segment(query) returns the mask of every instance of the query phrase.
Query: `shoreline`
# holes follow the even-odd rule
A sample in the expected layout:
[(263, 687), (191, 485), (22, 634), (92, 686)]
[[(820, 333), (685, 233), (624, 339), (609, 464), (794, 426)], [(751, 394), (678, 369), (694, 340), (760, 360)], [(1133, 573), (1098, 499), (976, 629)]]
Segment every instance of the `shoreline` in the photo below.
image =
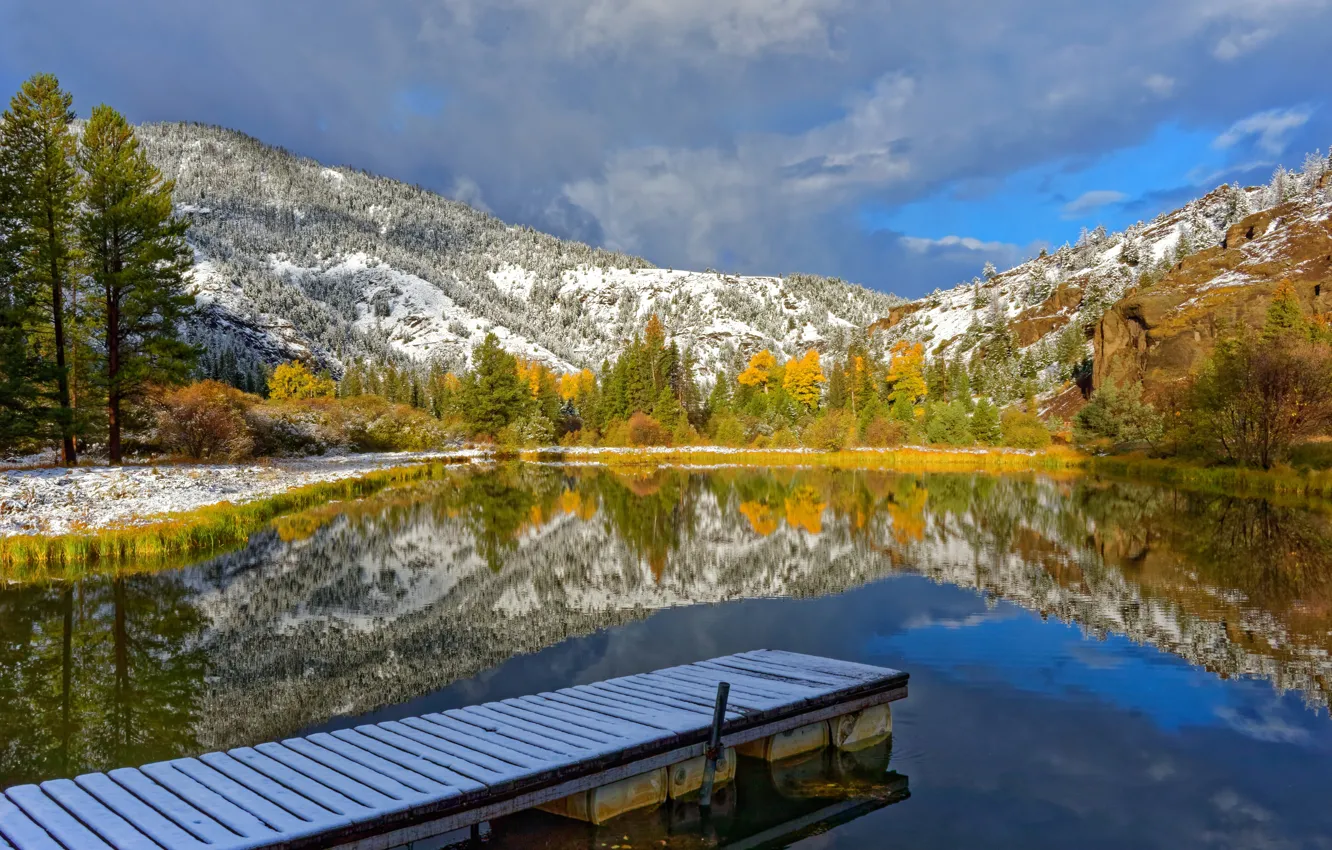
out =
[[(703, 446), (622, 448), (568, 447), (510, 450), (471, 446), (452, 450), (268, 460), (247, 464), (188, 464), (0, 470), (0, 580), (19, 580), (75, 574), (99, 566), (117, 569), (133, 559), (135, 571), (161, 568), (176, 559), (219, 552), (241, 544), (280, 516), (334, 502), (364, 498), (392, 486), (428, 480), (457, 465), (513, 461), (598, 467), (634, 472), (666, 467), (686, 469), (830, 469), (912, 473), (1069, 474), (1174, 487), (1223, 495), (1326, 502), (1332, 498), (1332, 471), (1269, 471), (1200, 466), (1135, 456), (1092, 457), (1063, 446), (1045, 449), (903, 447), (891, 449), (858, 448), (832, 452), (809, 449), (764, 449)], [(28, 485), (44, 490), (41, 498), (17, 503), (12, 494)], [(123, 488), (127, 478), (144, 492)], [(39, 523), (33, 512), (47, 513)]]

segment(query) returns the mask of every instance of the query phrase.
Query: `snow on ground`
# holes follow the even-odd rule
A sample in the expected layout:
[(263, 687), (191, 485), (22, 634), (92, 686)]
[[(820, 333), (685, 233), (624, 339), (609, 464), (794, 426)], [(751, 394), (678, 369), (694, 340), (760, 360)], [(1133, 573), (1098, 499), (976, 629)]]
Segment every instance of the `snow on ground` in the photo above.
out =
[(309, 484), (358, 477), (380, 469), (442, 459), (476, 459), (487, 454), (476, 449), (445, 452), (381, 453), (322, 457), (274, 462), (268, 465), (201, 465), (52, 468), (0, 471), (0, 535), (23, 534), (57, 535), (108, 527), (136, 525), (161, 514), (181, 512), (224, 502), (243, 503)]

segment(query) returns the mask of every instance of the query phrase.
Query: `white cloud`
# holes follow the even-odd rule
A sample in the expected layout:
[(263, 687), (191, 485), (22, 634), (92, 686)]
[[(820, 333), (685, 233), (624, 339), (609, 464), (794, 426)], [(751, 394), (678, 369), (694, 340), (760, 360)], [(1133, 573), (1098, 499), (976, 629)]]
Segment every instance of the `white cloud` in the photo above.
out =
[(693, 53), (713, 51), (725, 55), (752, 57), (768, 52), (827, 54), (831, 16), (844, 5), (844, 0), (443, 0), (442, 6), (450, 12), (449, 25), (480, 29), (495, 12), (528, 14), (539, 19), (553, 49), (568, 56), (593, 51), (630, 54), (649, 44), (654, 51), (682, 50)]
[(954, 234), (935, 239), (922, 237), (906, 236), (902, 237), (902, 243), (908, 250), (918, 253), (924, 253), (933, 249), (942, 249), (957, 248), (973, 251), (991, 252), (1016, 250), (1017, 246), (997, 241), (986, 242), (972, 237), (961, 237)]
[(1113, 190), (1092, 190), (1086, 192), (1064, 206), (1062, 211), (1065, 218), (1075, 218), (1103, 207), (1125, 200), (1128, 196), (1121, 192)]
[(1144, 81), (1144, 86), (1155, 95), (1162, 98), (1169, 97), (1174, 91), (1176, 84), (1176, 80), (1169, 76), (1162, 74), (1151, 74)]
[(462, 176), (455, 179), (452, 189), (446, 194), (450, 197), (474, 208), (488, 213), (492, 212), (490, 208), (486, 203), (480, 185), (474, 180), (468, 177)]
[(1275, 34), (1273, 30), (1266, 28), (1259, 28), (1246, 32), (1229, 34), (1218, 41), (1213, 50), (1213, 56), (1222, 61), (1230, 61), (1254, 50), (1272, 38)]
[(1236, 122), (1214, 140), (1213, 146), (1222, 149), (1229, 148), (1250, 137), (1256, 137), (1257, 146), (1269, 155), (1278, 155), (1286, 149), (1288, 134), (1304, 125), (1311, 116), (1311, 110), (1301, 107), (1285, 109), (1275, 109), (1257, 113)]

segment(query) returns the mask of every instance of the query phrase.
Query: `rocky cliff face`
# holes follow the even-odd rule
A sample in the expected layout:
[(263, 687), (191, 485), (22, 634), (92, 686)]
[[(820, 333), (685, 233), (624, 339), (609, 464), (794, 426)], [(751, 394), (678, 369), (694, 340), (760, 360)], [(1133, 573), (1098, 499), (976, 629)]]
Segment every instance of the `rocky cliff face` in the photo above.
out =
[(1275, 288), (1283, 280), (1291, 281), (1309, 315), (1332, 312), (1332, 201), (1321, 188), (1245, 218), (1228, 228), (1223, 244), (1187, 256), (1152, 287), (1131, 291), (1104, 315), (1095, 330), (1093, 387), (1142, 381), (1149, 396), (1158, 396), (1186, 378), (1210, 355), (1219, 336), (1262, 325)]

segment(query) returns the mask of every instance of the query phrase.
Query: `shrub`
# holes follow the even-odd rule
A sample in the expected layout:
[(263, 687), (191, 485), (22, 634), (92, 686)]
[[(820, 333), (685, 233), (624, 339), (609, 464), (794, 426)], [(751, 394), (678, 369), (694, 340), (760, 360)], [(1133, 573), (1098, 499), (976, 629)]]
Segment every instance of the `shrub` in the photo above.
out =
[(970, 417), (965, 403), (959, 400), (951, 403), (938, 403), (931, 405), (926, 426), (926, 436), (930, 443), (954, 446), (971, 446), (974, 441), (970, 427)]
[(803, 439), (806, 446), (825, 451), (838, 451), (855, 442), (857, 427), (856, 420), (849, 412), (842, 410), (830, 410), (826, 415), (813, 421), (804, 431)]
[(728, 414), (714, 416), (711, 421), (709, 429), (715, 443), (721, 446), (736, 447), (744, 445), (746, 441), (746, 430), (743, 423), (736, 416)]
[(1268, 469), (1287, 460), (1293, 444), (1325, 432), (1332, 424), (1332, 346), (1299, 340), (1276, 338), (1263, 344), (1250, 339), (1224, 341), (1187, 391), (1183, 421), (1195, 445), (1214, 458)]
[(1162, 419), (1153, 406), (1142, 399), (1142, 387), (1139, 382), (1120, 390), (1112, 382), (1104, 385), (1094, 393), (1090, 401), (1077, 414), (1074, 421), (1074, 434), (1078, 444), (1087, 447), (1141, 444), (1154, 445), (1161, 439), (1163, 431)]
[(1019, 410), (1013, 407), (1003, 412), (1000, 423), (1003, 445), (1025, 449), (1041, 449), (1049, 446), (1052, 441), (1050, 433), (1037, 415)]
[(864, 430), (864, 436), (862, 441), (864, 445), (879, 448), (902, 446), (909, 438), (910, 426), (906, 423), (896, 419), (883, 416), (876, 416), (869, 421)]
[(157, 421), (159, 440), (165, 450), (194, 459), (213, 459), (236, 460), (248, 457), (254, 449), (254, 440), (246, 419), (246, 413), (258, 400), (222, 383), (207, 380), (165, 393), (160, 400)]
[(769, 447), (784, 449), (796, 448), (801, 445), (800, 441), (796, 434), (789, 428), (784, 427), (774, 432), (769, 441)]
[(630, 418), (627, 424), (627, 435), (629, 444), (635, 446), (670, 446), (670, 435), (659, 422), (641, 411), (634, 413)]
[(526, 416), (516, 420), (503, 428), (496, 435), (499, 445), (509, 447), (536, 447), (553, 445), (555, 438), (555, 428), (548, 418), (538, 413)]

